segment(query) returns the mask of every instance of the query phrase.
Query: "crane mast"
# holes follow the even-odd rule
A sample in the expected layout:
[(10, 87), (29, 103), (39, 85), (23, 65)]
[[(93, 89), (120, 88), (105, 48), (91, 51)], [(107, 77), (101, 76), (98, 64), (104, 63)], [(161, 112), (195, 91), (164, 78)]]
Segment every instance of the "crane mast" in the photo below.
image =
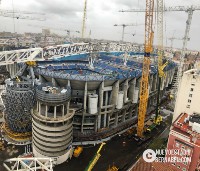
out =
[(137, 134), (140, 138), (141, 137), (143, 136), (143, 132), (145, 117), (147, 108), (148, 98), (148, 87), (150, 62), (150, 53), (152, 52), (153, 34), (153, 27), (152, 29), (153, 21), (153, 16), (154, 4), (154, 0), (146, 0), (145, 22), (145, 34), (144, 53), (143, 68), (142, 72), (142, 76), (140, 86), (140, 99), (139, 106), (138, 121)]
[(164, 73), (163, 69), (165, 69), (161, 66), (163, 66), (163, 0), (157, 0), (157, 27), (158, 43), (158, 78), (159, 76), (158, 84), (157, 101), (156, 110), (155, 123), (157, 123), (157, 120), (159, 112), (160, 95), (160, 86), (162, 77), (164, 77)]
[(85, 30), (86, 14), (87, 12), (87, 0), (85, 0), (84, 7), (83, 19), (82, 28), (82, 38), (84, 38)]
[(176, 100), (177, 92), (177, 90), (182, 76), (183, 68), (184, 59), (186, 52), (187, 43), (189, 39), (189, 33), (192, 19), (193, 13), (195, 9), (195, 7), (194, 9), (192, 5), (191, 7), (186, 10), (186, 11), (188, 14), (188, 18), (186, 22), (186, 26), (185, 33), (183, 40), (183, 44), (181, 52), (180, 63), (178, 69), (177, 77), (178, 75), (178, 77), (176, 85), (174, 95)]
[(124, 41), (125, 27), (130, 26), (138, 26), (138, 24), (116, 24), (113, 26), (122, 26), (122, 43)]

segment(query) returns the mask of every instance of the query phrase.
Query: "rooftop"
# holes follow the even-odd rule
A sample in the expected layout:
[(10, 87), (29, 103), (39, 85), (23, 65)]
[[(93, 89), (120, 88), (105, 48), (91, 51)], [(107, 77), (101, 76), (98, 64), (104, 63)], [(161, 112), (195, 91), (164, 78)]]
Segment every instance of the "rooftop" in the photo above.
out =
[[(117, 53), (107, 55), (107, 54), (100, 53), (97, 60), (96, 58), (92, 63), (88, 61), (88, 56), (83, 56), (86, 54), (81, 54), (79, 55), (86, 59), (85, 60), (84, 62), (82, 59), (74, 61), (77, 59), (77, 55), (75, 56), (66, 57), (60, 58), (56, 58), (58, 59), (52, 61), (48, 61), (38, 62), (38, 66), (37, 68), (41, 70), (45, 70), (51, 72), (62, 72), (62, 74), (67, 74), (72, 77), (73, 76), (103, 76), (106, 81), (106, 79), (111, 80), (116, 80), (130, 78), (137, 78), (141, 76), (142, 74), (142, 61), (143, 57), (139, 54), (135, 53), (135, 55), (140, 55), (140, 57), (136, 58), (137, 57), (130, 53), (127, 58), (126, 62), (123, 56), (123, 53), (115, 52)], [(150, 73), (152, 74), (156, 74), (157, 72), (157, 64), (153, 62), (153, 57), (152, 59), (152, 63), (150, 67)], [(175, 67), (175, 63), (171, 62), (170, 61), (168, 65), (165, 69), (165, 70), (169, 70), (174, 67)], [(66, 60), (69, 59), (71, 60)]]
[(158, 162), (154, 162), (148, 163), (144, 161), (142, 157), (141, 157), (132, 169), (131, 171), (177, 171), (175, 170), (174, 170), (172, 166), (168, 163)]
[(199, 132), (200, 124), (195, 121), (200, 119), (200, 115), (196, 114), (194, 114), (189, 117), (190, 116), (186, 113), (182, 113), (177, 119), (174, 123), (173, 126), (175, 126), (171, 129), (186, 136), (188, 136), (188, 139), (189, 137), (191, 142), (197, 144), (195, 145), (200, 145), (200, 130)]

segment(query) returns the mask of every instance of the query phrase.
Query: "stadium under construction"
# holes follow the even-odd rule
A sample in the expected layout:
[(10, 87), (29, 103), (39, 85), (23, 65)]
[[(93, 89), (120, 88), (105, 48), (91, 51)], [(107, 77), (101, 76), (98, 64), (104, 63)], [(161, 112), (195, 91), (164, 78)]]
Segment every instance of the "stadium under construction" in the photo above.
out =
[[(91, 51), (79, 53), (85, 48), (72, 48), (73, 44), (68, 46), (68, 55), (52, 54), (47, 50), (42, 53), (33, 52), (31, 58), (36, 54), (34, 59), (38, 59), (34, 62), (18, 63), (11, 64), (15, 66), (9, 67), (11, 75), (11, 79), (5, 79), (6, 86), (2, 96), (5, 107), (4, 115), (5, 119), (5, 123), (3, 126), (4, 133), (3, 134), (5, 139), (14, 144), (22, 145), (32, 143), (33, 153), (35, 157), (53, 157), (57, 164), (62, 163), (73, 155), (73, 144), (93, 144), (103, 142), (134, 125), (137, 121), (137, 117), (139, 98), (139, 90), (142, 73), (142, 65), (143, 55), (141, 46), (134, 51), (128, 51), (124, 49), (113, 50), (101, 50), (91, 53)], [(147, 110), (147, 114), (155, 109), (157, 92), (158, 71), (157, 66), (156, 53), (151, 58), (148, 105)], [(175, 63), (169, 61), (167, 66), (164, 70), (166, 78), (162, 79), (160, 98), (161, 100), (164, 96), (166, 89), (172, 82), (176, 67)], [(45, 60), (38, 60), (40, 54), (42, 54)], [(25, 61), (30, 61), (27, 57)]]

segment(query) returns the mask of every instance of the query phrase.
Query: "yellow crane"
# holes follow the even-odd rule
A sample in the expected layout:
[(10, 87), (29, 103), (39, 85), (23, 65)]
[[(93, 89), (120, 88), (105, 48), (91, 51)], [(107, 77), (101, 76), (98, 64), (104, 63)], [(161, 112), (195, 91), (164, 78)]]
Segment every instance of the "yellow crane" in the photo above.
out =
[(82, 28), (82, 38), (84, 38), (85, 30), (86, 14), (87, 14), (87, 0), (85, 0), (84, 7), (83, 19)]
[(144, 53), (143, 68), (142, 72), (142, 76), (140, 86), (140, 98), (139, 107), (138, 120), (137, 135), (140, 137), (144, 136), (143, 135), (144, 124), (147, 107), (148, 99), (148, 85), (149, 77), (150, 59), (150, 55), (152, 51), (153, 35), (153, 18), (154, 4), (154, 0), (146, 0), (146, 4), (145, 21), (145, 34)]
[(100, 152), (102, 148), (106, 143), (103, 142), (103, 144), (102, 142), (97, 152), (93, 158), (90, 162), (89, 164), (84, 171), (91, 171), (99, 159), (101, 155)]

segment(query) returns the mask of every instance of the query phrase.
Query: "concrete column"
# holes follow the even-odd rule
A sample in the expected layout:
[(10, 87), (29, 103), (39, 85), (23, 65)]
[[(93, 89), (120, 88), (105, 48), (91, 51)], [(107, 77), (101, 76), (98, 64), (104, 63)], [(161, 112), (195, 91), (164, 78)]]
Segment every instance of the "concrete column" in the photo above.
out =
[(69, 110), (70, 102), (67, 102), (66, 107), (66, 113), (69, 113)]
[(39, 115), (41, 115), (41, 103), (39, 101)]
[(54, 79), (56, 78), (52, 78), (52, 82), (53, 86), (56, 86), (54, 87), (58, 86), (58, 84), (56, 80)]
[(114, 124), (116, 127), (118, 124), (118, 113), (115, 113), (115, 117)]
[(98, 125), (97, 123), (97, 128), (100, 129), (101, 125), (101, 115), (98, 115), (98, 121), (97, 119)]
[(130, 83), (129, 93), (128, 96), (129, 98), (132, 102), (133, 104), (134, 94), (136, 83), (136, 78), (134, 78)]
[(117, 105), (118, 94), (119, 90), (119, 81), (116, 81), (113, 86), (112, 93), (112, 97), (111, 104)]
[(65, 112), (64, 113), (65, 110), (64, 109), (65, 105), (62, 105), (62, 115), (64, 118)]
[(124, 99), (123, 98), (124, 104), (127, 100), (127, 96), (128, 86), (128, 79), (126, 79), (124, 85), (123, 85)]
[(107, 126), (109, 129), (110, 123), (110, 114), (108, 114)]
[(166, 86), (168, 87), (170, 79), (170, 71), (167, 71), (166, 76)]
[(161, 79), (160, 91), (161, 90), (165, 89), (164, 88), (165, 82), (165, 78), (164, 77), (162, 78)]
[(87, 82), (85, 82), (84, 96), (84, 102), (83, 107), (84, 109), (82, 114), (82, 118), (81, 131), (81, 132), (85, 131), (83, 130), (84, 126), (84, 119), (86, 112), (87, 108), (86, 103), (87, 105)]
[[(66, 112), (69, 113), (70, 101), (68, 101), (66, 107)], [(67, 86), (71, 87), (70, 80), (67, 80)]]
[(37, 107), (36, 105), (37, 111), (38, 113), (39, 111), (39, 105), (38, 104), (39, 102), (37, 100)]
[(85, 82), (85, 86), (84, 95), (84, 103), (83, 106), (85, 114), (86, 112), (86, 111), (87, 107), (86, 109), (87, 105), (86, 107), (87, 101), (87, 82)]
[[(108, 104), (108, 91), (106, 91), (105, 94), (106, 95), (105, 102), (105, 106), (109, 105)], [(108, 126), (107, 125), (106, 122), (107, 124), (107, 114), (104, 114), (104, 127)], [(107, 111), (107, 110), (108, 109), (104, 110)]]
[(58, 107), (54, 106), (54, 118), (56, 118), (56, 108)]
[(45, 115), (47, 118), (47, 112), (48, 108), (47, 110), (47, 104), (45, 107)]
[(104, 84), (104, 83), (103, 81), (100, 85), (99, 90), (99, 100), (98, 98), (99, 102), (98, 117), (98, 129), (100, 129), (101, 123), (101, 109), (103, 105), (103, 94), (104, 90), (103, 92)]
[(46, 81), (43, 76), (39, 75), (39, 80), (41, 83), (45, 83)]

